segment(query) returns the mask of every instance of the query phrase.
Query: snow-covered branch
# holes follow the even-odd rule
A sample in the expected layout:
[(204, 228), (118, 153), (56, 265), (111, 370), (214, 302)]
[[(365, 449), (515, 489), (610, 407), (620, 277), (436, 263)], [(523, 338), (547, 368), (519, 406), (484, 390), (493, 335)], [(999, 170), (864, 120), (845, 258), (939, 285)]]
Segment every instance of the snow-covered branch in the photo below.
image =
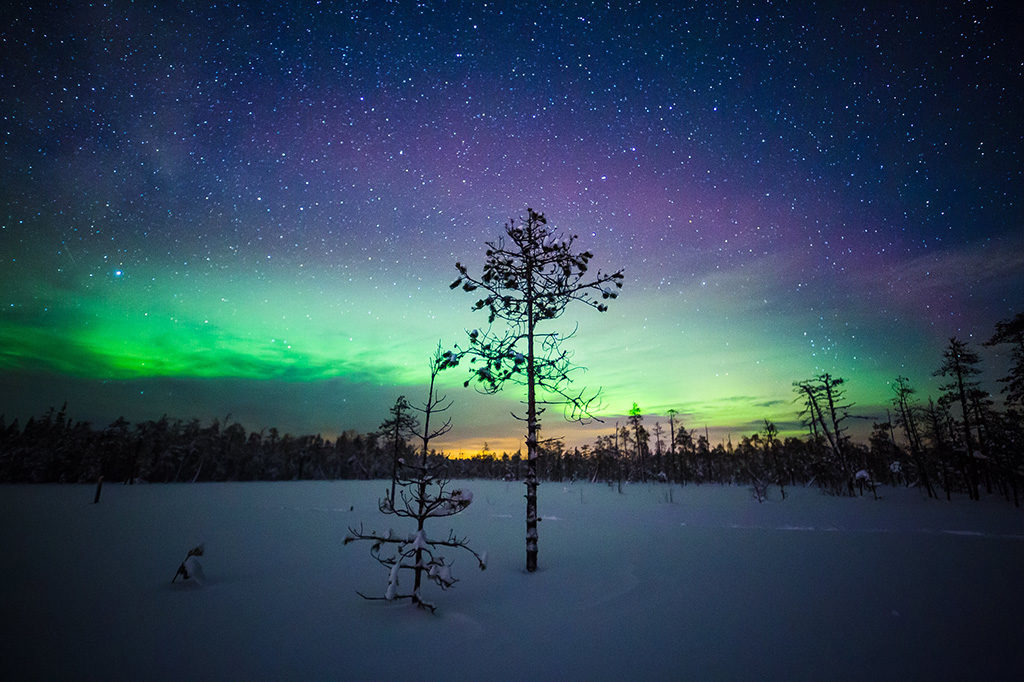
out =
[[(418, 606), (434, 611), (436, 607), (421, 598), (420, 591), (423, 580), (431, 581), (444, 590), (452, 587), (457, 580), (452, 576), (452, 562), (440, 553), (446, 549), (467, 551), (474, 556), (481, 570), (486, 569), (486, 553), (479, 553), (470, 547), (466, 538), (460, 538), (450, 529), (446, 538), (431, 539), (424, 527), (427, 519), (452, 516), (465, 510), (473, 501), (473, 492), (464, 488), (449, 489), (450, 482), (444, 472), (444, 460), (431, 459), (426, 452), (427, 438), (418, 463), (410, 463), (403, 459), (398, 460), (400, 468), (395, 480), (402, 485), (397, 495), (386, 491), (378, 506), (381, 513), (416, 520), (416, 531), (400, 535), (390, 529), (384, 534), (374, 530), (366, 531), (361, 523), (358, 528), (350, 527), (343, 544), (365, 540), (371, 543), (370, 554), (388, 573), (388, 580), (383, 596), (368, 596), (359, 592), (365, 599), (383, 599), (389, 601), (408, 599)], [(403, 571), (413, 573), (413, 588), (411, 592), (403, 592), (398, 588)], [(429, 423), (430, 406), (434, 403), (432, 389), (428, 397), (425, 424)]]

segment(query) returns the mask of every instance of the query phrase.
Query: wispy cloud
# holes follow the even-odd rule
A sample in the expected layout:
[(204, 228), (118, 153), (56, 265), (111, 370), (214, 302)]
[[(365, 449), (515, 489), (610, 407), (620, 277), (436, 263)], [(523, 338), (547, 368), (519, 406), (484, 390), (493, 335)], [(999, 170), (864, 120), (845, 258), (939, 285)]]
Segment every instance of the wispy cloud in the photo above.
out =
[(903, 325), (925, 327), (932, 335), (937, 330), (944, 334), (987, 334), (995, 321), (1009, 315), (1009, 309), (1024, 303), (1024, 237), (1005, 237), (950, 249), (930, 251), (909, 259), (888, 263), (876, 268), (865, 268), (857, 273), (853, 282), (856, 293), (850, 301), (863, 315), (872, 312), (884, 318), (898, 317)]

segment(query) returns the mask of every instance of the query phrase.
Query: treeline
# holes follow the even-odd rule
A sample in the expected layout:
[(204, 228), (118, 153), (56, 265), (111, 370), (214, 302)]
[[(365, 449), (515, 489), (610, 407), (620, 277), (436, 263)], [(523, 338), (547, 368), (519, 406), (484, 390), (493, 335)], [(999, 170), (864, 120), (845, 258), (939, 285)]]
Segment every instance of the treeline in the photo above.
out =
[[(890, 404), (885, 418), (858, 416), (846, 396), (846, 380), (826, 373), (792, 384), (807, 435), (782, 437), (769, 419), (758, 433), (745, 436), (737, 443), (711, 444), (706, 432), (687, 429), (670, 409), (666, 426), (647, 423), (635, 404), (626, 421), (591, 445), (568, 449), (560, 439), (539, 442), (538, 476), (544, 480), (647, 481), (749, 485), (759, 498), (773, 485), (785, 496), (786, 487), (816, 485), (834, 495), (862, 494), (878, 484), (918, 486), (929, 497), (998, 494), (1020, 506), (1024, 481), (1024, 316), (1000, 323), (988, 346), (1006, 344), (1011, 350), (1011, 370), (1004, 379), (1002, 408), (978, 382), (981, 360), (977, 351), (956, 338), (951, 339), (934, 374), (943, 379), (939, 394), (920, 401), (908, 378), (894, 377)], [(69, 418), (66, 406), (21, 424), (0, 419), (0, 482), (95, 482), (101, 475), (106, 481), (149, 482), (313, 480), (391, 478), (397, 457), (411, 457), (416, 449), (391, 419), (382, 423), (380, 432), (365, 434), (347, 431), (332, 442), (319, 436), (281, 435), (276, 428), (251, 432), (227, 418), (204, 425), (199, 421), (164, 418), (133, 424), (121, 418), (103, 429)], [(528, 465), (521, 453), (497, 456), (485, 452), (471, 458), (446, 460), (449, 477), (523, 480)], [(847, 432), (852, 419), (872, 418), (873, 428), (867, 443), (852, 441)]]
[[(388, 429), (364, 434), (349, 429), (332, 441), (319, 436), (282, 434), (275, 428), (250, 432), (229, 417), (205, 425), (198, 419), (183, 420), (166, 417), (134, 424), (122, 418), (99, 430), (90, 423), (69, 418), (67, 404), (60, 409), (51, 408), (42, 416), (29, 418), (22, 426), (17, 418), (9, 423), (0, 415), (0, 483), (94, 483), (102, 476), (107, 482), (139, 483), (368, 479), (386, 479), (392, 476), (395, 447), (393, 435)], [(483, 453), (467, 459), (450, 459), (434, 451), (428, 456), (432, 460), (445, 460), (451, 478), (520, 478), (526, 462), (519, 454), (496, 456)], [(586, 468), (563, 450), (560, 442), (545, 444), (544, 470), (547, 478), (573, 477)], [(402, 438), (398, 444), (399, 456), (410, 457), (417, 452), (411, 442)], [(587, 457), (585, 447), (576, 457)]]
[(21, 427), (17, 419), (7, 426), (0, 416), (0, 482), (95, 482), (101, 475), (105, 480), (125, 482), (268, 481), (312, 479), (380, 478), (390, 474), (390, 454), (383, 451), (381, 441), (375, 434), (363, 435), (348, 430), (332, 442), (319, 436), (281, 434), (275, 429), (247, 432), (242, 425), (227, 418), (204, 425), (197, 419), (185, 420), (164, 418), (133, 424), (121, 418), (105, 428), (95, 429), (90, 423), (69, 419), (66, 405), (58, 411), (52, 408), (43, 417), (31, 418)]
[[(770, 485), (778, 485), (784, 496), (785, 486), (815, 484), (831, 494), (858, 494), (878, 483), (919, 486), (930, 498), (963, 494), (977, 500), (983, 492), (1000, 494), (1020, 507), (1024, 481), (1024, 426), (1021, 411), (1024, 406), (1024, 313), (1012, 319), (998, 323), (994, 335), (983, 345), (1009, 348), (1011, 360), (1009, 373), (1000, 379), (1003, 406), (999, 409), (992, 394), (980, 384), (981, 358), (977, 350), (958, 338), (951, 338), (933, 375), (942, 379), (938, 395), (921, 402), (908, 377), (898, 376), (890, 383), (892, 394), (885, 418), (856, 414), (846, 396), (846, 381), (827, 372), (792, 384), (807, 437), (780, 439), (776, 426), (767, 419), (760, 433), (744, 437), (736, 447), (729, 443), (710, 448), (706, 435), (687, 431), (670, 410), (668, 441), (660, 422), (649, 433), (635, 403), (625, 426), (617, 426), (614, 435), (600, 438), (590, 455), (595, 478), (606, 478), (613, 471), (618, 478), (749, 484), (760, 499)], [(855, 443), (847, 433), (852, 419), (872, 419), (873, 427), (868, 443)]]
[[(952, 413), (933, 400), (927, 407), (915, 407), (908, 421), (897, 418), (876, 423), (868, 443), (854, 442), (846, 436), (844, 423), (850, 417), (841, 391), (831, 385), (840, 437), (832, 441), (819, 424), (809, 436), (781, 438), (770, 420), (760, 432), (742, 437), (739, 442), (711, 445), (705, 433), (688, 430), (670, 414), (669, 428), (645, 428), (643, 415), (635, 409), (628, 422), (589, 445), (567, 449), (561, 440), (541, 441), (537, 475), (548, 481), (586, 480), (612, 483), (662, 481), (684, 484), (718, 483), (780, 488), (816, 485), (833, 494), (854, 494), (873, 484), (918, 485), (929, 495), (969, 494), (979, 486), (1019, 503), (1017, 490), (1024, 474), (1020, 445), (1024, 440), (1018, 411), (983, 411), (978, 423), (987, 454), (976, 453), (968, 460), (961, 456), (961, 431)], [(0, 417), (0, 482), (95, 482), (101, 476), (109, 482), (275, 481), (279, 480), (390, 479), (395, 450), (391, 434), (345, 432), (333, 441), (317, 436), (282, 435), (275, 429), (247, 432), (243, 426), (226, 418), (203, 425), (200, 421), (164, 418), (132, 424), (121, 418), (103, 429), (68, 418), (66, 406), (20, 425), (17, 420), (5, 426)], [(445, 462), (450, 477), (523, 480), (527, 459), (518, 454), (483, 454)], [(900, 436), (904, 423), (924, 417), (917, 450)], [(400, 456), (411, 457), (416, 450), (410, 442), (399, 443)]]

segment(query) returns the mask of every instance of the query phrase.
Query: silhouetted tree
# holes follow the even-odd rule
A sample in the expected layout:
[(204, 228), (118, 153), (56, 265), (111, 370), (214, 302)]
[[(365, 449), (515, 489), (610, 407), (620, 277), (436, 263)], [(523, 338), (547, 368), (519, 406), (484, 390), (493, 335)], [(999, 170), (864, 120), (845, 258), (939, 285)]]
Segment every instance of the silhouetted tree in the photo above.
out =
[(902, 427), (911, 455), (921, 483), (924, 487), (929, 498), (937, 496), (932, 486), (918, 425), (917, 414), (919, 409), (912, 401), (912, 396), (917, 392), (911, 387), (908, 377), (898, 376), (892, 386), (893, 394), (892, 403), (897, 411), (897, 423)]
[(667, 455), (668, 462), (667, 467), (669, 480), (674, 481), (678, 481), (680, 477), (679, 474), (679, 467), (676, 455), (676, 443), (675, 418), (678, 413), (674, 408), (670, 408), (667, 412), (669, 423), (669, 449)]
[(783, 458), (780, 452), (780, 444), (778, 440), (778, 430), (775, 424), (767, 418), (764, 420), (763, 437), (766, 468), (779, 487), (782, 500), (786, 499), (786, 477), (784, 470)]
[(378, 427), (385, 436), (392, 451), (392, 459), (390, 499), (394, 500), (396, 486), (398, 478), (398, 466), (402, 450), (406, 445), (406, 440), (413, 432), (418, 425), (415, 418), (410, 412), (410, 406), (404, 395), (398, 397), (395, 403), (389, 410), (389, 418)]
[(692, 432), (689, 431), (680, 423), (678, 427), (674, 427), (675, 434), (673, 440), (676, 453), (677, 480), (684, 482), (688, 480), (694, 480), (696, 475), (696, 446), (694, 442)]
[(1013, 319), (997, 322), (995, 334), (983, 345), (992, 346), (1005, 344), (1011, 346), (1011, 365), (1008, 375), (998, 380), (1006, 386), (1002, 390), (1005, 395), (1005, 402), (1009, 405), (1016, 405), (1024, 407), (1024, 313), (1018, 313)]
[(872, 427), (872, 431), (869, 437), (869, 452), (870, 456), (868, 470), (872, 474), (872, 479), (877, 481), (886, 480), (892, 482), (892, 463), (901, 461), (903, 451), (893, 438), (893, 429), (891, 423), (887, 422), (875, 422)]
[[(932, 458), (939, 468), (940, 481), (947, 500), (951, 499), (952, 481), (951, 477), (953, 464), (951, 460), (954, 447), (955, 435), (951, 427), (952, 418), (949, 416), (948, 409), (942, 401), (937, 402), (929, 396), (928, 405), (924, 410), (924, 426), (922, 430), (925, 437), (932, 443)], [(959, 466), (959, 458), (955, 464)]]
[(845, 485), (848, 494), (853, 494), (853, 481), (847, 449), (848, 439), (844, 422), (850, 418), (849, 409), (854, 405), (845, 402), (844, 379), (833, 377), (827, 372), (808, 380), (794, 382), (794, 389), (804, 404), (804, 409), (800, 414), (810, 426), (813, 435), (823, 437), (827, 443), (837, 466), (838, 479), (833, 484), (834, 491), (839, 493)]
[(967, 483), (969, 495), (973, 499), (979, 498), (975, 459), (975, 440), (971, 425), (971, 407), (968, 397), (970, 391), (978, 387), (978, 382), (971, 378), (981, 373), (978, 367), (981, 358), (965, 343), (953, 336), (943, 353), (943, 364), (932, 375), (947, 377), (951, 380), (939, 388), (944, 392), (943, 398), (950, 404), (956, 402), (960, 404), (962, 419), (961, 424), (964, 441), (961, 459), (961, 467)]
[[(459, 275), (450, 288), (462, 287), (465, 292), (484, 291), (472, 308), (488, 311), (488, 327), (485, 331), (474, 330), (469, 333), (469, 348), (464, 352), (476, 366), (471, 377), (487, 393), (497, 392), (509, 381), (527, 388), (526, 417), (516, 417), (527, 422), (526, 567), (531, 572), (537, 569), (537, 464), (541, 405), (554, 403), (565, 406), (567, 418), (577, 420), (592, 418), (591, 405), (595, 396), (570, 391), (571, 375), (576, 368), (558, 332), (541, 332), (543, 323), (559, 318), (571, 302), (579, 302), (601, 311), (607, 310), (606, 300), (616, 297), (623, 280), (622, 273), (587, 275), (593, 254), (573, 250), (577, 236), (560, 236), (548, 227), (545, 216), (528, 208), (526, 220), (510, 221), (504, 227), (505, 235), (495, 242), (488, 242), (483, 271), (479, 277), (470, 275), (468, 269), (460, 263), (455, 263)], [(498, 319), (504, 324), (496, 330), (493, 325)]]
[(647, 435), (642, 425), (643, 417), (642, 412), (635, 401), (628, 413), (629, 416), (628, 421), (633, 430), (633, 436), (635, 447), (636, 459), (639, 468), (640, 480), (646, 483), (647, 471), (645, 455)]
[[(663, 439), (664, 429), (657, 420), (651, 430), (649, 435), (653, 437), (654, 449), (652, 455), (654, 459), (654, 472), (657, 476), (659, 480), (666, 481), (667, 477), (663, 460), (664, 454), (664, 443)], [(650, 440), (647, 447), (650, 454)]]

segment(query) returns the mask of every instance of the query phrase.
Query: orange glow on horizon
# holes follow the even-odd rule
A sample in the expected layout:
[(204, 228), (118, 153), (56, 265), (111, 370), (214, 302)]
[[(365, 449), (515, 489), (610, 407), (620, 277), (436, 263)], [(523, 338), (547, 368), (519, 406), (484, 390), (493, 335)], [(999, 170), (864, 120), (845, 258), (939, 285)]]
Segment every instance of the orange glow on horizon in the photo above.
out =
[(456, 459), (470, 458), (483, 454), (495, 457), (500, 459), (503, 454), (513, 455), (518, 451), (525, 452), (525, 436), (521, 437), (501, 437), (490, 439), (470, 438), (456, 439), (449, 441), (439, 442), (436, 449), (451, 458)]

